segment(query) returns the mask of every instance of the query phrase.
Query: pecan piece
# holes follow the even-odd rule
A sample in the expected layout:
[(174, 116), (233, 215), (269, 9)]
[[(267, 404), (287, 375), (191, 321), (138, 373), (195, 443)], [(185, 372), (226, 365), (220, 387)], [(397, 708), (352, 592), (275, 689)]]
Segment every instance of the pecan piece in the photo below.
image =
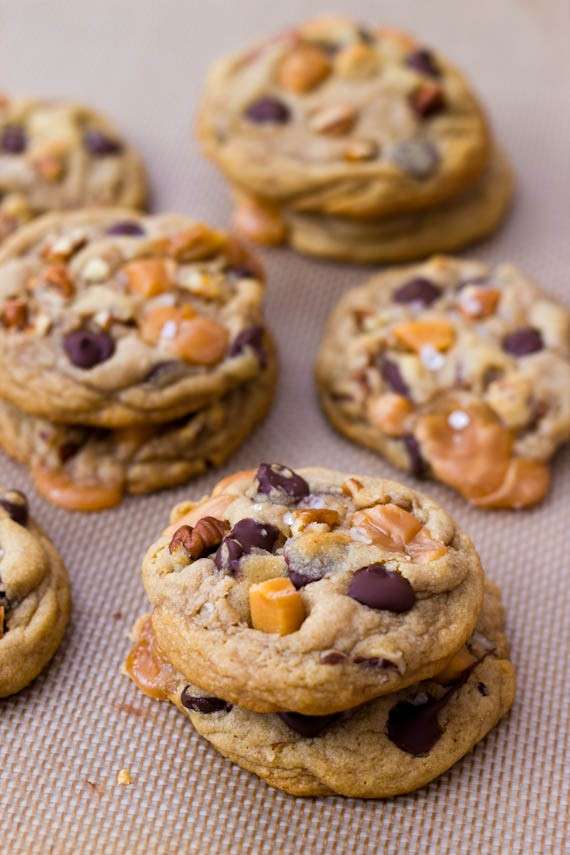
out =
[(218, 547), (229, 528), (229, 522), (208, 516), (199, 520), (193, 528), (188, 525), (183, 525), (176, 530), (169, 545), (169, 552), (173, 553), (182, 547), (191, 560), (196, 560), (211, 552)]
[(28, 309), (26, 301), (22, 298), (9, 298), (4, 303), (1, 316), (3, 325), (8, 328), (13, 328), (21, 330), (26, 327), (28, 319)]

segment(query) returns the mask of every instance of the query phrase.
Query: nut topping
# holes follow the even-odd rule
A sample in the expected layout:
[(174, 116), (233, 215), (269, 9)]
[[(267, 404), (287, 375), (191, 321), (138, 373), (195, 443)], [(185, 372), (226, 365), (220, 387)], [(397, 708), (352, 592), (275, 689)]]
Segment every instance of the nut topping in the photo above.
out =
[(298, 94), (302, 94), (311, 90), (321, 83), (330, 73), (332, 69), (332, 64), (324, 51), (318, 46), (305, 43), (297, 46), (282, 60), (278, 72), (278, 82), (285, 89)]
[(324, 108), (315, 113), (310, 122), (311, 129), (316, 133), (334, 136), (341, 136), (349, 132), (354, 125), (357, 116), (355, 108), (349, 104), (340, 104), (338, 105)]
[(169, 550), (171, 554), (182, 548), (186, 554), (191, 560), (195, 560), (214, 551), (220, 544), (229, 527), (228, 521), (220, 520), (210, 516), (206, 516), (200, 519), (193, 528), (188, 525), (182, 525), (175, 532), (169, 545)]
[(19, 330), (23, 330), (26, 327), (28, 319), (28, 309), (26, 299), (13, 297), (6, 300), (2, 307), (2, 323), (5, 327)]

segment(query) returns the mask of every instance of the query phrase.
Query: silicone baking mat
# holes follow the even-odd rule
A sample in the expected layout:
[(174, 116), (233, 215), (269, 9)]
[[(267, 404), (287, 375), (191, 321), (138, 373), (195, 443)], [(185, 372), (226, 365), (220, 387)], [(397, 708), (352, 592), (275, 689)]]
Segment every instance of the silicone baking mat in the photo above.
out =
[[(570, 570), (569, 565), (570, 453), (558, 457), (553, 491), (542, 508), (528, 513), (485, 513), (470, 509), (447, 490), (430, 484), (427, 490), (448, 506), (476, 541), (489, 574), (503, 586), (520, 688), (512, 714), (477, 749), (440, 780), (416, 794), (381, 803), (339, 799), (302, 800), (280, 794), (215, 754), (176, 710), (144, 698), (119, 671), (131, 623), (146, 606), (138, 571), (142, 552), (176, 500), (202, 495), (218, 476), (204, 478), (183, 489), (127, 501), (120, 509), (83, 517), (55, 509), (31, 494), (34, 513), (59, 546), (72, 575), (74, 602), (73, 625), (52, 666), (27, 691), (0, 703), (0, 851), (7, 853), (276, 853), (569, 853)], [(259, 0), (113, 0), (53, 2), (0, 0), (0, 85), (8, 92), (66, 95), (106, 110), (142, 150), (151, 171), (155, 209), (185, 210), (221, 226), (228, 224), (229, 204), (223, 183), (192, 141), (192, 120), (206, 67), (218, 55), (307, 15), (329, 10), (328, 3), (298, 0), (272, 4)], [(366, 20), (410, 28), (465, 68), (488, 107), (498, 135), (510, 152), (520, 180), (515, 207), (506, 228), (471, 254), (490, 261), (515, 260), (570, 304), (569, 8), (566, 0), (480, 0), (474, 5), (445, 0), (390, 3), (356, 1), (335, 6)], [(269, 274), (267, 313), (279, 341), (282, 364), (278, 400), (269, 419), (224, 471), (253, 466), (260, 460), (278, 460), (293, 466), (318, 463), (351, 471), (395, 475), (387, 464), (334, 435), (317, 409), (311, 369), (325, 315), (346, 288), (361, 282), (367, 271), (308, 260), (286, 251), (263, 252)], [(25, 471), (1, 457), (0, 476), (5, 483), (30, 490)], [(115, 783), (118, 770), (128, 768), (134, 783), (126, 788)]]

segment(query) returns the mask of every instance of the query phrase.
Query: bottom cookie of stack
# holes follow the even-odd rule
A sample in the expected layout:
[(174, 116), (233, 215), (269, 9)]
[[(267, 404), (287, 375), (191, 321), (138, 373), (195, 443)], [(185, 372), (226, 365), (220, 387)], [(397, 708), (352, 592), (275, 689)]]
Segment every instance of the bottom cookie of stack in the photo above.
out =
[(390, 695), (386, 695), (347, 712), (324, 716), (306, 716), (295, 713), (259, 714), (230, 704), (191, 685), (160, 655), (148, 615), (140, 618), (133, 631), (133, 645), (123, 670), (145, 694), (160, 700), (170, 700), (188, 717), (199, 734), (209, 741), (220, 753), (273, 786), (297, 796), (339, 795), (363, 798), (381, 798), (395, 796), (421, 788), (443, 774), (479, 743), (509, 710), (514, 700), (516, 677), (504, 631), (504, 615), (499, 588), (487, 580), (483, 607), (475, 630), (467, 645), (455, 654), (440, 675)]
[(286, 242), (300, 252), (334, 260), (358, 263), (395, 263), (423, 258), (432, 254), (456, 251), (482, 239), (497, 229), (507, 212), (513, 193), (514, 179), (507, 157), (500, 149), (496, 149), (484, 174), (478, 181), (444, 204), (414, 212), (378, 219), (357, 220), (344, 217), (304, 213), (287, 209), (281, 212), (238, 195), (238, 206), (236, 214), (236, 227), (248, 237), (260, 243), (274, 244)]
[(0, 400), (0, 447), (13, 458), (29, 467), (37, 491), (52, 503), (70, 510), (99, 511), (119, 504), (125, 494), (140, 494), (178, 485), (202, 474), (211, 467), (221, 466), (238, 448), (267, 413), (273, 400), (277, 373), (277, 361), (273, 345), (266, 333), (265, 342), (266, 362), (257, 376), (200, 409), (173, 422), (148, 427), (105, 430), (83, 426), (58, 424), (28, 415), (6, 401)]

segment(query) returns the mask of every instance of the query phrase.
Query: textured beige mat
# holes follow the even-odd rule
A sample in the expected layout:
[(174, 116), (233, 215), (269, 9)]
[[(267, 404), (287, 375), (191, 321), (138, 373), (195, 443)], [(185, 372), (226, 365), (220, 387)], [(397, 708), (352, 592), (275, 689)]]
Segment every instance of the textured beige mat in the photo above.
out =
[[(478, 749), (441, 780), (420, 793), (384, 803), (343, 800), (296, 800), (272, 790), (216, 755), (175, 710), (143, 698), (118, 671), (130, 624), (145, 606), (137, 571), (143, 550), (176, 499), (204, 492), (214, 479), (206, 478), (188, 488), (137, 500), (99, 516), (73, 516), (32, 497), (33, 510), (62, 551), (72, 575), (75, 610), (71, 632), (51, 668), (19, 697), (0, 703), (0, 852), (5, 853), (260, 853), (526, 853), (570, 853), (569, 791), (570, 787), (570, 452), (560, 455), (553, 492), (544, 507), (529, 514), (487, 514), (469, 509), (444, 488), (429, 488), (453, 510), (478, 544), (488, 571), (503, 586), (520, 686), (514, 712)], [(191, 141), (191, 119), (206, 66), (216, 55), (262, 31), (292, 23), (297, 16), (328, 9), (328, 1), (268, 3), (263, 0), (51, 0), (0, 0), (1, 88), (77, 97), (108, 111), (137, 142), (151, 166), (156, 206), (192, 212), (223, 226), (229, 209), (222, 182)], [(335, 7), (413, 29), (437, 45), (471, 74), (516, 165), (520, 184), (515, 212), (501, 235), (473, 251), (479, 258), (517, 260), (554, 292), (570, 301), (569, 0), (479, 0), (475, 5), (449, 0), (337, 2)], [(292, 465), (320, 464), (393, 475), (389, 467), (332, 434), (318, 411), (312, 389), (311, 367), (325, 314), (345, 288), (362, 280), (362, 271), (314, 262), (277, 250), (265, 253), (270, 279), (269, 310), (281, 348), (282, 372), (278, 401), (270, 419), (234, 460), (235, 467), (253, 466), (261, 459), (277, 459)], [(0, 478), (20, 488), (29, 487), (23, 471), (1, 458)], [(127, 788), (115, 783), (118, 770), (128, 768), (135, 782)]]

